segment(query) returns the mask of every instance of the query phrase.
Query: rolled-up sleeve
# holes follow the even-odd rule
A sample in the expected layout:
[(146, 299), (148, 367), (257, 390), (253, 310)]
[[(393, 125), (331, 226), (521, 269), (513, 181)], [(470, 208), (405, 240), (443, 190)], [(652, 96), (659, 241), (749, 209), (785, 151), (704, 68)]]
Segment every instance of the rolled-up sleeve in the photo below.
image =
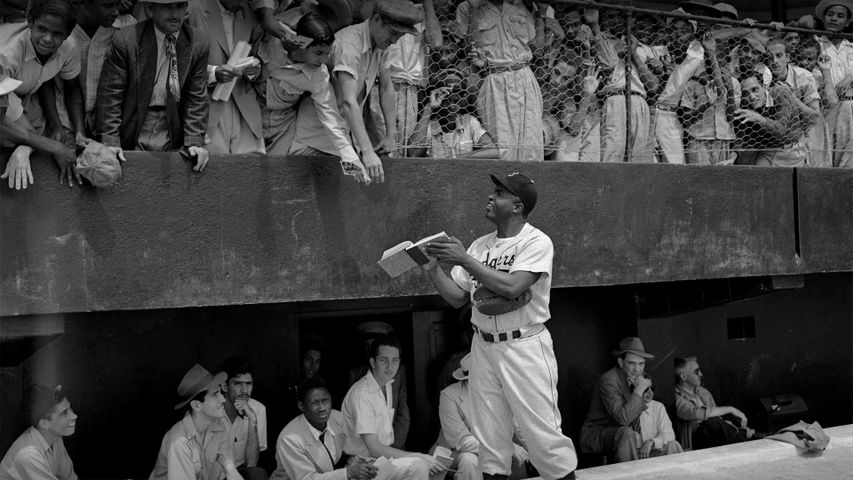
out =
[(337, 107), (337, 101), (330, 83), (328, 71), (323, 67), (314, 77), (311, 95), (319, 120), (324, 127), (329, 138), (338, 151), (342, 160), (349, 163), (358, 163), (359, 159), (350, 140), (346, 122), (342, 117)]

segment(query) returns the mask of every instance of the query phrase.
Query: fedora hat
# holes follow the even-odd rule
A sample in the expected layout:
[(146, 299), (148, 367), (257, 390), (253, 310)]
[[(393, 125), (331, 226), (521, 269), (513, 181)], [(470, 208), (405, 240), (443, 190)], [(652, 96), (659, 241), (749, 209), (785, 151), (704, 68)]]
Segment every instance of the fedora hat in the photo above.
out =
[(453, 378), (460, 381), (467, 380), (469, 375), (470, 370), (471, 358), (471, 354), (467, 353), (460, 361), (460, 365), (452, 374)]
[(219, 388), (227, 379), (227, 375), (224, 371), (213, 375), (199, 364), (195, 364), (183, 377), (177, 389), (178, 396), (182, 400), (173, 408), (176, 410), (180, 409), (187, 405), (195, 396), (202, 392), (210, 391), (214, 388)]
[(614, 350), (612, 354), (616, 357), (623, 355), (625, 353), (632, 353), (641, 357), (649, 359), (655, 358), (654, 355), (646, 352), (643, 343), (639, 337), (627, 337), (619, 342), (619, 350)]
[(849, 16), (853, 16), (853, 0), (821, 0), (815, 8), (815, 13), (816, 17), (822, 21), (826, 11), (828, 9), (832, 6), (836, 6), (836, 5), (845, 7), (848, 11), (849, 14), (848, 19), (849, 21)]

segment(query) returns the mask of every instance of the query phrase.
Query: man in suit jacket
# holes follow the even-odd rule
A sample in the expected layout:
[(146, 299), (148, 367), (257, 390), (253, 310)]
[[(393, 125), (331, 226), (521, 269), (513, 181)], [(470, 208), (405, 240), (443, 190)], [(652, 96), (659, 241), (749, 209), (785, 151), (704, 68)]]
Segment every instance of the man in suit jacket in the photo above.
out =
[(169, 0), (146, 0), (150, 6), (151, 19), (123, 29), (115, 34), (100, 77), (96, 107), (96, 130), (105, 145), (132, 150), (164, 151), (183, 149), (198, 160), (193, 170), (203, 171), (208, 159), (208, 152), (203, 146), (209, 111), (206, 70), (208, 55), (207, 36), (184, 22), (189, 3)]
[(638, 450), (641, 443), (639, 417), (649, 407), (643, 398), (643, 394), (652, 383), (643, 374), (646, 359), (655, 358), (645, 351), (642, 341), (636, 337), (629, 337), (621, 340), (619, 350), (612, 352), (617, 357), (617, 365), (603, 374), (593, 392), (587, 417), (581, 429), (580, 441), (582, 453), (604, 453), (612, 463), (639, 459)]
[(342, 468), (335, 468), (341, 459), (346, 441), (346, 431), (344, 418), (340, 411), (331, 409), (331, 398), (327, 387), (320, 379), (308, 378), (298, 388), (298, 407), (302, 413), (288, 424), (279, 435), (276, 446), (276, 455), (277, 467), (270, 480), (367, 480), (374, 477), (377, 471), (370, 461), (359, 457)]
[(210, 100), (211, 118), (207, 131), (209, 140), (208, 149), (214, 153), (266, 153), (263, 136), (261, 109), (252, 82), (256, 80), (261, 70), (260, 65), (238, 70), (228, 65), (228, 61), (240, 41), (251, 45), (260, 38), (261, 31), (245, 0), (201, 0), (190, 2), (190, 24), (209, 34), (208, 82), (213, 87), (219, 84), (236, 81), (227, 101)]

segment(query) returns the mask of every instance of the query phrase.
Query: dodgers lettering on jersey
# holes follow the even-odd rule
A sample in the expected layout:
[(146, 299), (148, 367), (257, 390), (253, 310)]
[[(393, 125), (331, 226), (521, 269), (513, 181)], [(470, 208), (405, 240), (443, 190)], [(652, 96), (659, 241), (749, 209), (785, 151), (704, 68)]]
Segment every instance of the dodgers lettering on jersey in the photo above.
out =
[[(550, 317), (549, 305), (553, 254), (553, 244), (548, 236), (528, 223), (516, 236), (507, 238), (498, 238), (496, 232), (481, 237), (474, 241), (468, 249), (468, 254), (490, 268), (511, 273), (517, 271), (526, 271), (541, 274), (538, 280), (530, 287), (531, 301), (520, 309), (500, 315), (488, 316), (472, 308), (472, 323), (483, 331), (495, 333), (506, 332), (531, 325), (545, 323)], [(480, 282), (460, 266), (456, 266), (451, 271), (451, 277), (460, 287), (471, 295), (480, 286)]]

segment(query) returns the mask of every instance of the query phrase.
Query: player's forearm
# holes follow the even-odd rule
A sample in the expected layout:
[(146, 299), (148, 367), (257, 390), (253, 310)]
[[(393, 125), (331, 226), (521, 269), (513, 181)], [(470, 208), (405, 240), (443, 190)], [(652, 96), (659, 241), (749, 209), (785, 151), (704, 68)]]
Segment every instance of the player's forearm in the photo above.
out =
[(458, 286), (454, 280), (439, 266), (436, 265), (427, 271), (436, 288), (441, 296), (454, 308), (459, 308), (468, 303), (468, 294)]
[(515, 298), (522, 294), (530, 286), (520, 281), (521, 279), (510, 273), (490, 268), (484, 265), (469, 255), (461, 265), (466, 270), (474, 277), (478, 279), (481, 283), (494, 292), (507, 298)]

